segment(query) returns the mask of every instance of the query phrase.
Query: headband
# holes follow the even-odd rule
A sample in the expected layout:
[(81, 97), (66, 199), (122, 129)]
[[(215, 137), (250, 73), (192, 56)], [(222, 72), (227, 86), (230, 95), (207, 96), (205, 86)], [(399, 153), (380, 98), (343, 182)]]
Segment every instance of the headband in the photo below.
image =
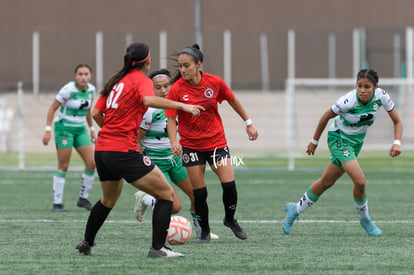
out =
[(154, 79), (160, 77), (166, 77), (171, 80), (171, 77), (169, 75), (165, 74), (164, 74), (160, 73), (162, 74), (157, 74), (152, 77), (151, 79)]
[(200, 60), (201, 61), (200, 55), (192, 48), (188, 47), (185, 48), (179, 53), (182, 54), (184, 53), (192, 55), (195, 59), (196, 57), (196, 60)]
[(135, 66), (135, 64), (139, 64), (144, 62), (148, 60), (150, 57), (151, 56), (150, 51), (149, 51), (147, 56), (143, 59), (139, 61), (134, 61), (132, 62), (132, 66)]

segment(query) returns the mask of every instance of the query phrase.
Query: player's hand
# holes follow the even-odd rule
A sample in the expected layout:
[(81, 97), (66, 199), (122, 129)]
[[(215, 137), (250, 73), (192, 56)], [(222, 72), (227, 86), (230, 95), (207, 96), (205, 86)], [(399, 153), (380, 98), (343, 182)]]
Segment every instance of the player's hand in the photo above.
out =
[(96, 132), (92, 130), (90, 132), (90, 137), (93, 144), (97, 143), (96, 142)]
[(44, 145), (48, 145), (49, 142), (51, 137), (51, 131), (45, 131), (44, 135), (42, 139), (42, 141)]
[(178, 157), (182, 155), (182, 148), (181, 144), (178, 143), (178, 142), (175, 142), (171, 143), (171, 150), (174, 156)]
[(250, 140), (252, 141), (257, 139), (258, 137), (258, 132), (254, 127), (252, 124), (248, 126), (246, 126), (246, 131)]
[(397, 144), (393, 144), (393, 145), (390, 150), (389, 153), (390, 156), (392, 157), (396, 157), (400, 155), (401, 153), (401, 146)]
[(199, 116), (201, 111), (205, 111), (205, 108), (199, 105), (184, 104), (183, 110), (186, 112), (191, 113), (193, 117), (195, 117)]
[(316, 151), (317, 145), (316, 145), (311, 142), (310, 142), (307, 147), (306, 153), (309, 155), (314, 155), (315, 151)]

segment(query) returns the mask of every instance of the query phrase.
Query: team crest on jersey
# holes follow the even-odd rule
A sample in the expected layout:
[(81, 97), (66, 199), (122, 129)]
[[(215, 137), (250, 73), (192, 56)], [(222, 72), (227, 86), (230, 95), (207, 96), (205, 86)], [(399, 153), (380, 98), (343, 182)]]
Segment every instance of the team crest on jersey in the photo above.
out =
[(143, 161), (146, 166), (150, 166), (151, 165), (151, 161), (149, 157), (147, 156), (143, 156)]
[(376, 111), (380, 108), (379, 107), (377, 103), (377, 102), (374, 101), (372, 107), (373, 110)]
[(187, 154), (183, 154), (182, 159), (184, 163), (188, 163), (189, 161), (189, 156)]
[(350, 153), (348, 149), (343, 149), (343, 156), (345, 157), (349, 157), (350, 155)]
[(211, 88), (207, 87), (204, 92), (204, 96), (207, 98), (209, 98), (213, 97), (214, 93), (214, 92)]
[(68, 145), (68, 142), (66, 138), (63, 138), (61, 144), (64, 146)]

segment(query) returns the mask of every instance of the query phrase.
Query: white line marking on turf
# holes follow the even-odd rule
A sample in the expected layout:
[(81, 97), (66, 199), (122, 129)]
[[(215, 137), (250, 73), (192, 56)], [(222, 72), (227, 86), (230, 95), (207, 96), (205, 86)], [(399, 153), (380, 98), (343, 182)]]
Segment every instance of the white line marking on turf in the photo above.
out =
[[(34, 220), (26, 219), (1, 219), (0, 223), (85, 223), (85, 225), (87, 220), (61, 220), (39, 219), (32, 219)], [(328, 223), (345, 224), (349, 224), (360, 223), (356, 220), (354, 221), (344, 220), (304, 220), (302, 219), (296, 222), (303, 223)], [(414, 224), (414, 220), (379, 220), (375, 220), (375, 223), (382, 224)], [(272, 224), (277, 224), (283, 221), (271, 220), (238, 220), (238, 222), (243, 223), (249, 223)], [(137, 224), (137, 221), (133, 220), (108, 220), (104, 223), (115, 224)], [(222, 223), (221, 220), (214, 220), (209, 223), (218, 224)], [(145, 221), (142, 223), (151, 223), (151, 221)]]

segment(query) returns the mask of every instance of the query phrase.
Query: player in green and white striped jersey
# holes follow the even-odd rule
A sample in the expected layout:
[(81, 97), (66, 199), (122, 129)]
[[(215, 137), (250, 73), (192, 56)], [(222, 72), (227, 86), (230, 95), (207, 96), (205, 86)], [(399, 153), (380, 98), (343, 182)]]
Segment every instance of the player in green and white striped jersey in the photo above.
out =
[[(150, 107), (144, 115), (140, 127), (138, 135), (138, 142), (141, 146), (141, 151), (146, 155), (158, 166), (165, 176), (171, 186), (176, 185), (188, 196), (191, 202), (190, 211), (193, 221), (196, 234), (200, 234), (201, 229), (195, 216), (194, 200), (194, 196), (191, 183), (186, 170), (182, 165), (182, 157), (177, 157), (172, 154), (170, 142), (167, 130), (167, 118), (163, 109), (158, 109)], [(169, 71), (164, 69), (150, 73), (149, 77), (153, 80), (153, 84), (155, 95), (161, 97), (166, 98), (168, 94), (171, 83), (171, 76)], [(156, 202), (154, 197), (141, 191), (135, 192), (136, 202), (134, 212), (138, 221), (143, 222), (145, 211), (148, 207), (153, 208)], [(181, 201), (175, 191), (172, 214), (178, 213), (181, 209)], [(212, 234), (212, 238), (218, 238), (216, 234)]]
[(402, 124), (394, 104), (388, 93), (378, 87), (379, 78), (376, 72), (370, 69), (363, 69), (357, 73), (357, 87), (343, 96), (327, 111), (321, 117), (311, 141), (308, 145), (306, 151), (309, 156), (314, 154), (320, 137), (328, 122), (331, 118), (335, 118), (328, 131), (328, 144), (331, 154), (331, 161), (321, 177), (312, 184), (297, 203), (287, 203), (286, 208), (287, 215), (281, 226), (285, 234), (290, 234), (292, 225), (301, 213), (314, 204), (325, 191), (332, 186), (346, 172), (354, 183), (353, 195), (355, 207), (360, 220), (360, 224), (370, 236), (381, 236), (382, 232), (372, 221), (369, 215), (366, 188), (366, 179), (358, 162), (357, 157), (362, 147), (368, 127), (373, 124), (381, 105), (387, 111), (394, 125), (394, 141), (389, 151), (390, 157), (397, 157), (401, 152)]
[[(54, 136), (57, 150), (58, 166), (53, 179), (53, 206), (52, 210), (55, 212), (66, 212), (63, 203), (63, 196), (65, 181), (65, 176), (68, 169), (73, 146), (75, 148), (85, 163), (85, 168), (82, 174), (80, 195), (76, 206), (90, 210), (92, 206), (88, 199), (89, 195), (94, 179), (94, 172), (95, 168), (94, 153), (92, 144), (96, 139), (96, 135), (94, 130), (91, 112), (91, 108), (95, 91), (95, 86), (89, 83), (92, 77), (90, 65), (82, 64), (78, 64), (75, 69), (74, 81), (68, 83), (60, 89), (48, 111), (45, 131), (42, 142), (46, 145), (49, 143), (51, 137), (52, 123), (55, 112), (59, 109), (58, 115), (54, 118)], [(86, 130), (85, 120), (90, 128), (90, 133)]]

